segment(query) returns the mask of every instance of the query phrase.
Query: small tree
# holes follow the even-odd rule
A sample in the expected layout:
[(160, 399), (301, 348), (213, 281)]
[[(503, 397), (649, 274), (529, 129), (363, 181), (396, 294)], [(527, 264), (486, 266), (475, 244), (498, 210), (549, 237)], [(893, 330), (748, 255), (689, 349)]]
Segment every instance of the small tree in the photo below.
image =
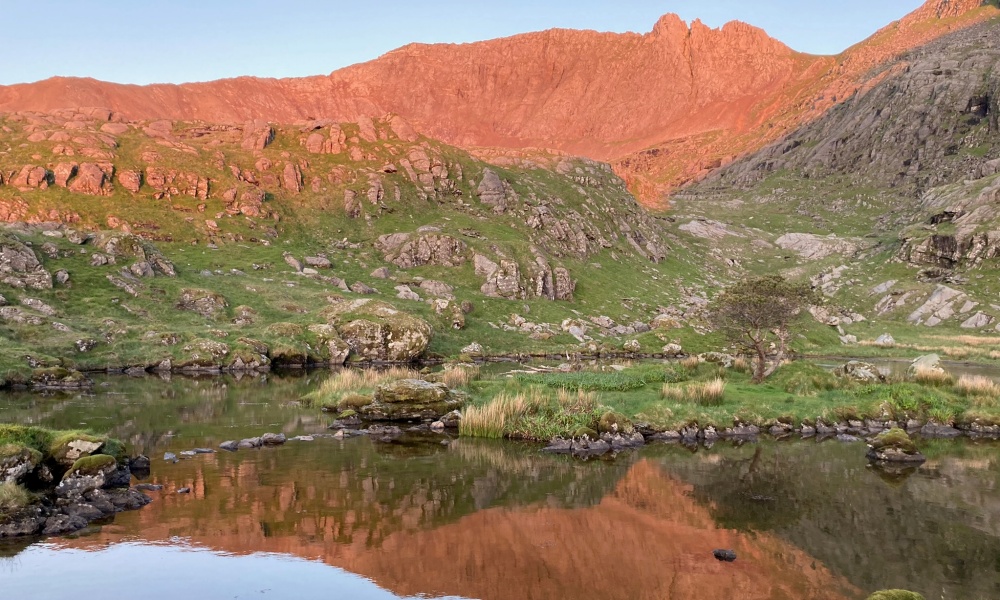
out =
[[(772, 275), (756, 278), (746, 279), (720, 292), (709, 307), (709, 319), (713, 326), (742, 351), (757, 357), (752, 381), (758, 384), (773, 372), (784, 358), (791, 335), (791, 327), (803, 312), (803, 308), (813, 299), (814, 295), (808, 285), (791, 284), (779, 276)], [(768, 368), (767, 359), (772, 342), (777, 349), (772, 366)]]

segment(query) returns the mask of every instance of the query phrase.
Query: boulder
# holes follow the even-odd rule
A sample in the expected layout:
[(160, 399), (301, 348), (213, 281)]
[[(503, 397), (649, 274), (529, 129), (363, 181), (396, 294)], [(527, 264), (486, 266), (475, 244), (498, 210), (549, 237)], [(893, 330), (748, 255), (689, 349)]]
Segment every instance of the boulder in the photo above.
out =
[(896, 343), (892, 335), (888, 333), (884, 333), (874, 340), (874, 345), (884, 348), (893, 348)]
[(905, 462), (916, 463), (925, 462), (925, 458), (918, 450), (906, 432), (898, 427), (881, 432), (869, 444), (869, 450), (867, 454), (868, 459), (877, 462)]
[(323, 314), (330, 324), (336, 327), (341, 337), (361, 360), (393, 362), (412, 362), (423, 354), (431, 340), (432, 328), (427, 322), (417, 317), (401, 312), (386, 303), (365, 298), (354, 300), (342, 300), (324, 310)]
[(944, 373), (944, 369), (940, 366), (940, 357), (936, 354), (928, 354), (917, 358), (913, 360), (907, 370), (907, 375), (912, 376), (919, 372), (926, 372), (930, 371), (938, 373)]
[(726, 368), (731, 368), (735, 362), (736, 358), (731, 355), (719, 352), (707, 352), (699, 355), (699, 359), (703, 362), (717, 364)]
[(16, 483), (32, 472), (41, 463), (42, 457), (41, 453), (34, 449), (22, 446), (8, 445), (10, 446), (0, 446), (0, 483)]
[(885, 382), (885, 376), (872, 364), (860, 361), (849, 361), (838, 369), (839, 374), (852, 380), (863, 383), (881, 383)]
[(86, 434), (78, 434), (70, 437), (55, 440), (50, 450), (50, 454), (55, 462), (67, 468), (72, 466), (78, 459), (93, 455), (104, 446), (106, 439)]
[(81, 458), (74, 462), (65, 474), (55, 490), (57, 496), (69, 498), (79, 497), (88, 492), (105, 487), (113, 477), (118, 470), (117, 462), (112, 456), (97, 454)]
[(670, 343), (663, 346), (661, 350), (664, 356), (668, 358), (675, 358), (679, 357), (684, 356), (684, 351), (681, 345), (676, 343)]
[(11, 234), (0, 232), (0, 284), (22, 289), (51, 289), (53, 286), (51, 274), (44, 268), (31, 248), (27, 247), (15, 236)]
[(370, 419), (387, 421), (437, 419), (461, 407), (466, 400), (465, 396), (450, 390), (444, 383), (434, 383), (417, 379), (404, 379), (381, 384), (376, 389), (373, 402), (358, 409), (359, 414)]
[(228, 304), (225, 298), (220, 294), (208, 290), (200, 289), (187, 288), (182, 290), (181, 295), (176, 305), (177, 309), (195, 312), (207, 318), (213, 318), (222, 313)]

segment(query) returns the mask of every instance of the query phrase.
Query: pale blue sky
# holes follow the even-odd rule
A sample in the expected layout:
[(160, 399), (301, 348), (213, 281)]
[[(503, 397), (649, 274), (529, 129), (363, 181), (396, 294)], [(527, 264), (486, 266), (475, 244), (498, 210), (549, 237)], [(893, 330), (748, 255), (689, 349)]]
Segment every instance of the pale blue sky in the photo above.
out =
[(468, 42), (557, 27), (609, 31), (648, 32), (660, 15), (673, 11), (689, 22), (696, 18), (715, 28), (734, 18), (761, 27), (796, 50), (820, 54), (837, 53), (923, 4), (921, 0), (591, 0), (492, 0), (379, 1), (353, 2), (312, 0), (0, 0), (0, 16), (6, 25), (0, 51), (4, 66), (0, 71), (0, 84), (33, 81), (56, 75), (83, 76), (126, 83), (201, 81), (241, 75), (281, 77), (323, 74), (347, 65), (368, 60), (409, 42)]

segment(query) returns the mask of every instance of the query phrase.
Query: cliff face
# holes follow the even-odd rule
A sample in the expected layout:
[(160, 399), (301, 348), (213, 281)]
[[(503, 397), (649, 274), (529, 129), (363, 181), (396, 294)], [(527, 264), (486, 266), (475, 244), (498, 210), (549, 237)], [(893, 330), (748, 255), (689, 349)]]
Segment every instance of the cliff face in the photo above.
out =
[(0, 111), (51, 111), (64, 107), (105, 106), (132, 119), (164, 119), (239, 122), (260, 119), (286, 123), (307, 119), (355, 120), (362, 116), (402, 115), (428, 136), (462, 147), (546, 148), (614, 162), (617, 171), (651, 204), (675, 186), (701, 177), (733, 157), (757, 149), (824, 112), (840, 100), (871, 83), (868, 70), (906, 50), (953, 30), (995, 16), (999, 11), (979, 0), (932, 0), (912, 14), (837, 57), (810, 56), (794, 52), (759, 29), (736, 21), (714, 30), (696, 21), (689, 26), (674, 15), (663, 16), (647, 35), (553, 30), (470, 44), (408, 45), (374, 60), (322, 76), (292, 79), (239, 78), (198, 84), (134, 86), (113, 84), (87, 79), (54, 78), (37, 83), (0, 87)]

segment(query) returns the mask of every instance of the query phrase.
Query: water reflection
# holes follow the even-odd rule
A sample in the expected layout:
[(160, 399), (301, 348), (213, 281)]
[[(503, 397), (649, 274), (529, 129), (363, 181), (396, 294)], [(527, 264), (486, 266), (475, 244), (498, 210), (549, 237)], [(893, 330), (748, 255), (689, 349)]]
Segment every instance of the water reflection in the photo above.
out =
[[(70, 563), (82, 586), (120, 582), (123, 569), (145, 573), (135, 587), (155, 597), (219, 597), (314, 594), (366, 598), (425, 595), (476, 598), (862, 598), (875, 588), (906, 587), (936, 598), (1000, 598), (1000, 468), (994, 443), (924, 443), (928, 462), (911, 475), (882, 477), (867, 466), (862, 445), (767, 442), (739, 447), (721, 443), (709, 451), (659, 445), (609, 461), (582, 462), (539, 454), (534, 446), (459, 440), (445, 447), (436, 436), (403, 445), (325, 438), (255, 451), (203, 455), (171, 465), (158, 459), (164, 451), (174, 452), (274, 430), (293, 435), (324, 432), (327, 416), (298, 406), (296, 400), (323, 378), (323, 374), (289, 379), (115, 380), (87, 395), (42, 397), (12, 394), (0, 407), (0, 419), (109, 430), (155, 457), (151, 480), (166, 487), (146, 509), (121, 515), (86, 536), (0, 550), (1, 588), (32, 592), (8, 597), (65, 598), (62, 575)], [(733, 564), (713, 560), (713, 548), (734, 548), (740, 558)], [(190, 486), (192, 494), (171, 493)]]

